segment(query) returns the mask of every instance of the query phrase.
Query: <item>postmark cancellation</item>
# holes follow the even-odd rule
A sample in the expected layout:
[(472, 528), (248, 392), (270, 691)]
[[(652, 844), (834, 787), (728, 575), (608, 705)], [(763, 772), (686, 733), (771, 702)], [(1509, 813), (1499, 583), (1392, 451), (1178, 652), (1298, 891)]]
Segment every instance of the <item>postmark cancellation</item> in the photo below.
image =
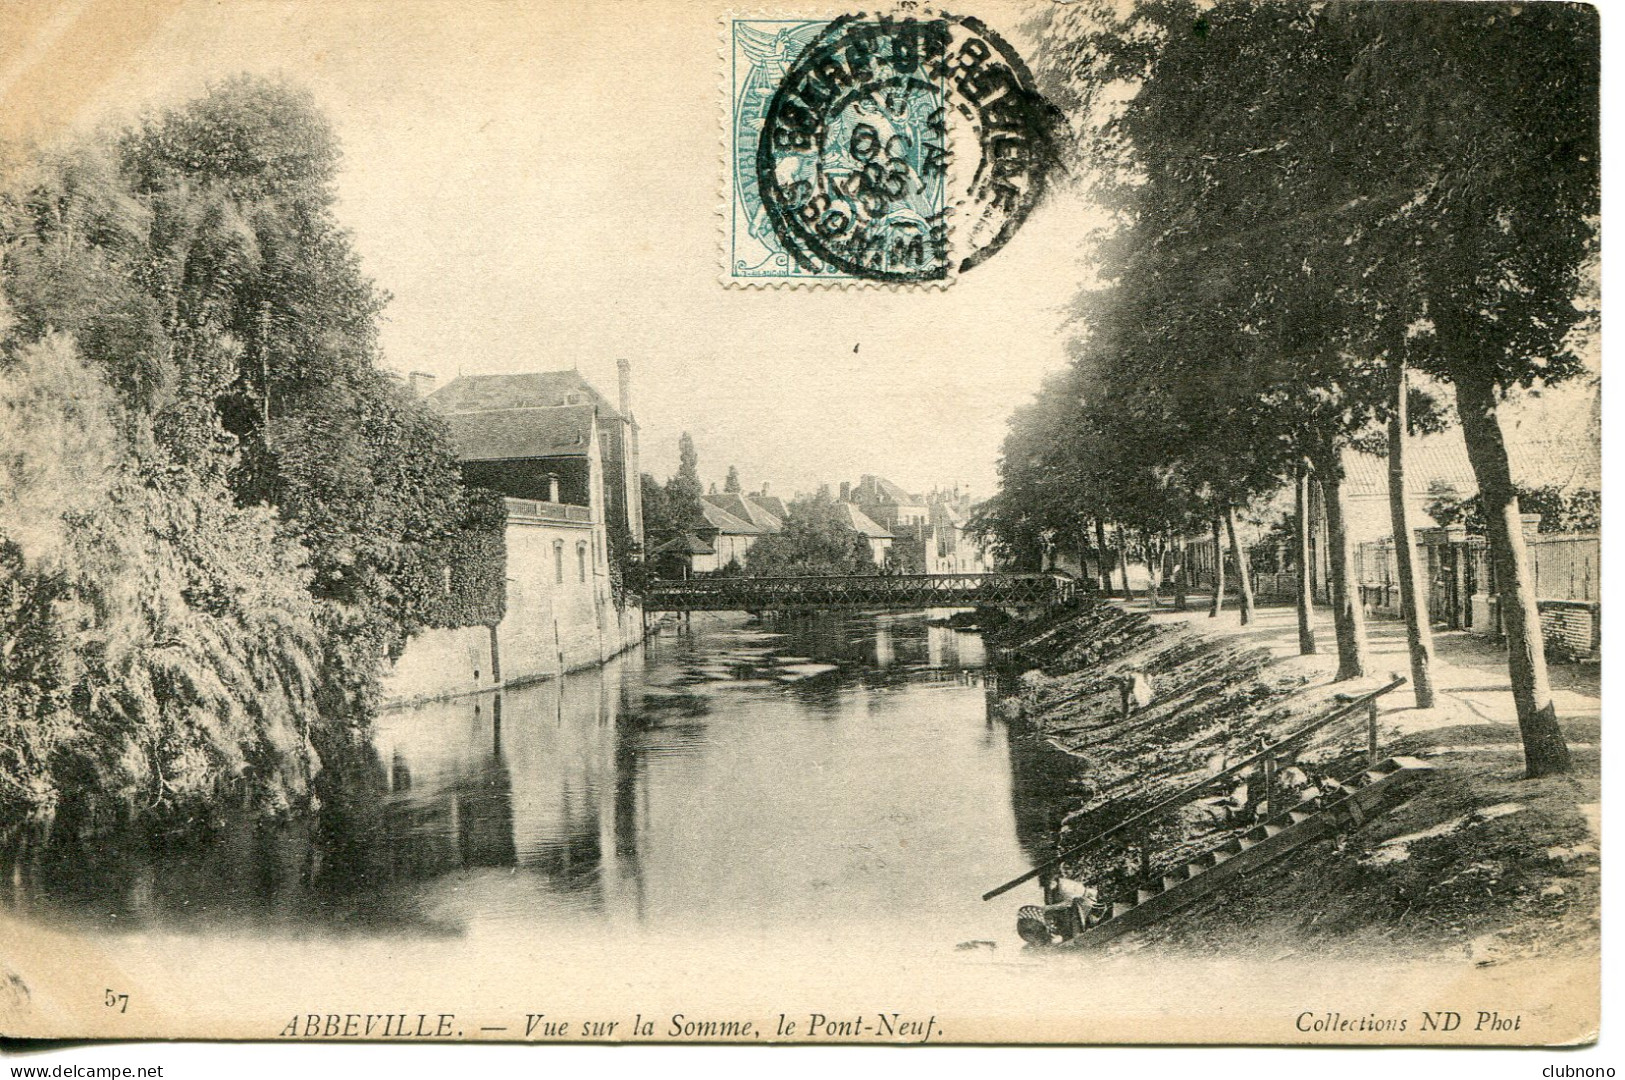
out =
[(1052, 110), (1041, 98), (1022, 59), (995, 31), (975, 19), (911, 10), (893, 14), (854, 13), (820, 18), (733, 15), (725, 18), (725, 125), (724, 282), (736, 285), (944, 285), (999, 251), (1041, 196), (1051, 159)]

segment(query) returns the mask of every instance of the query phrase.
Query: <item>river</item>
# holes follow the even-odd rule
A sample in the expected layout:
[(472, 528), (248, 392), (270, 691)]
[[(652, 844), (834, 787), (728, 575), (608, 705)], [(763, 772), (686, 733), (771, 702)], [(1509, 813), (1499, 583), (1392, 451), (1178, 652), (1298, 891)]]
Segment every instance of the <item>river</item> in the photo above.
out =
[(684, 936), (841, 934), (947, 948), (973, 940), (1014, 945), (1012, 899), (983, 904), (980, 892), (1029, 867), (1048, 845), (1063, 777), (1049, 775), (1047, 754), (988, 713), (986, 654), (978, 635), (929, 624), (922, 615), (829, 616), (760, 622), (737, 615), (697, 614), (602, 668), (510, 690), (384, 712), (371, 745), (323, 778), (324, 806), (311, 820), (274, 824), (228, 821), (210, 841), (157, 842), (137, 837), (62, 838), (12, 869), (11, 906), (26, 918), (118, 932), (485, 935), (584, 934)]

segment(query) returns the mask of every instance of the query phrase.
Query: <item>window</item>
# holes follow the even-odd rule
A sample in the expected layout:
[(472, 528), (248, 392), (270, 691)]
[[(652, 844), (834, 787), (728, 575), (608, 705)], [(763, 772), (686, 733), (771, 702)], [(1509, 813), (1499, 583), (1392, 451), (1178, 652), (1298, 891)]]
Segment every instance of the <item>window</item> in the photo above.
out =
[(577, 548), (579, 577), (581, 582), (587, 582), (587, 546), (585, 542), (578, 542)]
[(554, 552), (555, 574), (555, 581), (561, 584), (564, 580), (564, 573), (563, 552), (564, 544), (562, 540), (555, 540), (553, 544)]

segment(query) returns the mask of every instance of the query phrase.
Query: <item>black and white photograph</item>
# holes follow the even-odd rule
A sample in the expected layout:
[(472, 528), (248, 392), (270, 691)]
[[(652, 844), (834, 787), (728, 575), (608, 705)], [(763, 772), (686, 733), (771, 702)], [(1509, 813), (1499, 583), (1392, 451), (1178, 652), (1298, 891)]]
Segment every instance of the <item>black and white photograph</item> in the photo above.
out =
[[(963, 1046), (1536, 1047), (1516, 1068), (1603, 1065), (1602, 234), (1606, 6), (1545, 0), (1033, 0), (729, 5), (717, 0), (18, 0), (0, 4), (0, 1040), (10, 1075), (202, 1076), (203, 1072), (22, 1073), (78, 1060), (145, 1068), (149, 1039), (215, 1043), (209, 1074), (287, 1044), (353, 1045), (346, 1074), (410, 1047), (505, 1043), (531, 1073), (574, 1044), (690, 1045), (744, 1068), (744, 1046), (907, 1046), (903, 1068)], [(1320, 1071), (1348, 1058), (1307, 1053), (1265, 1068)]]

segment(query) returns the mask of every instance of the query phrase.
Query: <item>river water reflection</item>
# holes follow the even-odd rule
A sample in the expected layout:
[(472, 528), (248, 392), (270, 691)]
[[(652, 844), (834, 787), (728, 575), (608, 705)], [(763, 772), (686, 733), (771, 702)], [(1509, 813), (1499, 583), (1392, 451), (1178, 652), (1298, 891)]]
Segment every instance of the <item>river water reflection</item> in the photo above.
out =
[(759, 622), (740, 616), (697, 615), (603, 668), (513, 690), (387, 712), (378, 719), (374, 744), (323, 777), (324, 809), (309, 822), (227, 827), (211, 841), (158, 847), (126, 838), (58, 842), (10, 867), (8, 897), (27, 916), (114, 929), (155, 927), (210, 932), (505, 934), (560, 929), (575, 935), (853, 932), (949, 945), (976, 938), (1012, 943), (1010, 903), (982, 904), (978, 895), (1047, 852), (1057, 797), (1066, 785), (1047, 752), (988, 714), (984, 649), (977, 635), (929, 625), (922, 616), (863, 616)]

